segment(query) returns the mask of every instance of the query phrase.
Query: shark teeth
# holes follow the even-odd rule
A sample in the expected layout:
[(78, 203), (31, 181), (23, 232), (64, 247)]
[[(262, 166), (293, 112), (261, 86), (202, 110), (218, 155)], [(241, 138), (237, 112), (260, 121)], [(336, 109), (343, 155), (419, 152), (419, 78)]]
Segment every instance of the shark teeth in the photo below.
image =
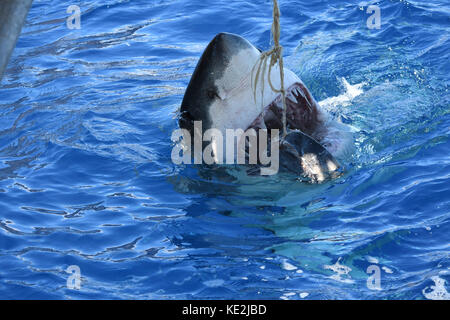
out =
[(288, 91), (288, 93), (286, 97), (287, 98), (291, 101), (297, 104), (298, 103), (300, 102), (300, 100), (296, 98), (301, 95), (302, 96), (304, 97), (304, 95), (302, 91), (301, 93), (301, 89), (296, 86), (295, 87)]
[(297, 104), (300, 103), (300, 99), (299, 98), (300, 96), (304, 98), (303, 99), (307, 100), (305, 95), (301, 89), (302, 88), (300, 88), (296, 86), (287, 92), (286, 98), (290, 100), (292, 102)]
[(306, 97), (304, 93), (300, 88), (296, 87), (295, 86), (294, 90), (298, 96), (299, 95), (301, 95), (306, 101)]
[[(313, 109), (311, 104), (302, 88), (298, 85), (296, 84), (286, 91), (286, 99), (293, 103), (294, 104), (301, 106), (305, 106), (309, 109), (311, 110)], [(276, 101), (277, 101), (277, 106), (282, 109), (282, 101), (281, 94)]]
[(312, 107), (310, 103), (305, 94), (301, 88), (295, 87), (294, 90), (295, 91), (297, 96), (302, 96), (302, 97), (306, 102), (309, 109), (312, 110)]
[(292, 102), (294, 103), (298, 103), (297, 99), (295, 97), (292, 93), (293, 92), (289, 92), (286, 96), (286, 99), (288, 99)]

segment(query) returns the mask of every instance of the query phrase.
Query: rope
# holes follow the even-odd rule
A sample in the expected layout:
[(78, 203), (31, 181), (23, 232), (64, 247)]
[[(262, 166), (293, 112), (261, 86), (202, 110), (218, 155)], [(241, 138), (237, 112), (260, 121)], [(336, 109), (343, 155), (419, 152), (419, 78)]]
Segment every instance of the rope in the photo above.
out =
[[(257, 68), (256, 76), (253, 82), (253, 76), (252, 78), (254, 98), (256, 103), (256, 90), (258, 81), (262, 70), (262, 77), (264, 77), (267, 61), (270, 57), (270, 61), (268, 75), (268, 80), (271, 90), (282, 95), (283, 111), (283, 115), (282, 119), (283, 125), (283, 139), (286, 135), (286, 114), (287, 110), (286, 103), (286, 93), (284, 87), (284, 72), (282, 52), (283, 48), (280, 44), (280, 35), (281, 31), (280, 24), (280, 12), (277, 0), (273, 0), (273, 21), (271, 30), (274, 44), (270, 50), (261, 53), (259, 61), (255, 65), (253, 69)], [(280, 74), (280, 89), (274, 88), (270, 78), (272, 67), (278, 62), (279, 66)], [(264, 81), (262, 81), (262, 87), (261, 91), (262, 99), (264, 96)]]

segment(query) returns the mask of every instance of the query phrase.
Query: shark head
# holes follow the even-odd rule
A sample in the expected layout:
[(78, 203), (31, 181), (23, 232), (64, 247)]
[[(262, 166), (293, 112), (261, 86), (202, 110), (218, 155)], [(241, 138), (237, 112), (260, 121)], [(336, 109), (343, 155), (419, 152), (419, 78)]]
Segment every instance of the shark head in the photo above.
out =
[[(180, 127), (192, 133), (194, 129), (194, 122), (201, 121), (203, 133), (209, 129), (215, 129), (225, 134), (226, 130), (273, 129), (283, 130), (283, 106), (282, 97), (279, 91), (272, 90), (281, 88), (280, 70), (277, 63), (270, 67), (268, 63), (259, 68), (262, 52), (241, 36), (228, 33), (219, 33), (209, 44), (202, 55), (187, 87), (180, 109)], [(298, 141), (298, 135), (303, 135), (302, 141), (308, 140), (312, 144), (319, 144), (318, 140), (323, 134), (322, 112), (309, 91), (297, 75), (288, 69), (284, 69), (284, 84), (286, 95), (286, 120), (288, 133), (295, 131), (296, 139), (285, 139), (283, 145)], [(314, 149), (320, 151), (320, 158), (326, 154), (327, 159), (324, 163), (334, 162), (334, 169), (340, 167), (324, 147)], [(329, 172), (329, 165), (324, 167), (323, 171)], [(297, 152), (296, 156), (301, 160), (302, 154)], [(288, 166), (300, 164), (288, 162)], [(293, 148), (297, 150), (307, 150), (303, 148)], [(291, 151), (288, 158), (292, 158)]]

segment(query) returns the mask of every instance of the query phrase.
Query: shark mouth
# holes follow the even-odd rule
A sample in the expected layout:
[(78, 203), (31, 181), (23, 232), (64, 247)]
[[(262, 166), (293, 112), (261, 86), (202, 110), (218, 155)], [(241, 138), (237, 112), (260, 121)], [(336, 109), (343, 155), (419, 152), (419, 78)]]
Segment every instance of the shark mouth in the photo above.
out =
[[(320, 183), (328, 179), (333, 179), (342, 175), (342, 170), (338, 162), (324, 146), (320, 142), (325, 134), (323, 123), (320, 114), (319, 107), (307, 88), (300, 82), (296, 82), (286, 90), (286, 134), (280, 141), (279, 152), (280, 150), (280, 163), (281, 167), (288, 171), (293, 172), (303, 180), (312, 183)], [(247, 130), (254, 129), (257, 133), (259, 129), (278, 129), (281, 134), (283, 131), (283, 107), (282, 96), (280, 93), (256, 118), (249, 126)], [(248, 170), (248, 174), (255, 175), (259, 173), (259, 168), (255, 167)]]
[[(318, 106), (305, 86), (301, 82), (296, 82), (286, 90), (286, 126), (288, 130), (299, 130), (304, 133), (311, 136), (315, 136), (318, 130), (317, 129), (320, 124)], [(276, 129), (283, 130), (283, 109), (282, 96), (280, 93), (270, 104), (263, 109), (263, 110), (247, 129)]]
[[(200, 136), (209, 153), (208, 138), (204, 139), (203, 133), (211, 129), (219, 132), (222, 137), (228, 129), (239, 130), (239, 137), (244, 130), (245, 143), (255, 142), (254, 135), (250, 130), (254, 129), (259, 142), (267, 136), (267, 146), (271, 144), (274, 131), (264, 137), (258, 134), (260, 128), (269, 131), (276, 129), (282, 134), (276, 138), (279, 149), (274, 147), (274, 152), (279, 151), (279, 166), (313, 182), (321, 182), (338, 174), (340, 166), (327, 149), (333, 151), (333, 147), (330, 143), (330, 135), (334, 134), (328, 124), (329, 118), (325, 111), (321, 110), (309, 91), (302, 82), (292, 71), (285, 69), (284, 81), (288, 87), (286, 91), (286, 132), (283, 132), (283, 103), (281, 94), (276, 95), (271, 92), (263, 70), (263, 81), (257, 88), (267, 87), (267, 91), (254, 98), (252, 90), (253, 82), (249, 81), (254, 67), (260, 58), (260, 52), (249, 42), (240, 36), (227, 33), (219, 33), (209, 44), (203, 53), (195, 69), (185, 93), (180, 109), (179, 126), (195, 137)], [(219, 163), (220, 149), (225, 147), (218, 137), (211, 143), (216, 162)], [(252, 160), (251, 171), (263, 170), (265, 161), (264, 154), (256, 165)], [(279, 86), (279, 78), (268, 73), (267, 77), (275, 86)], [(195, 144), (190, 141), (188, 148), (192, 151)], [(249, 151), (251, 157), (258, 148), (253, 148)], [(203, 123), (201, 127), (195, 128), (195, 123)], [(268, 152), (272, 152), (271, 145)]]

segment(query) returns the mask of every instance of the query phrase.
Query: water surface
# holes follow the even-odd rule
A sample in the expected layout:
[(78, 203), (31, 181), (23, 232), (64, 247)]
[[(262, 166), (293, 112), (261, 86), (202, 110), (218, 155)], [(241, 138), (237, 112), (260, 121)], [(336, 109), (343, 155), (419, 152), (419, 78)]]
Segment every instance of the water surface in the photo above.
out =
[[(305, 185), (290, 177), (221, 179), (221, 173), (172, 164), (170, 135), (177, 127), (176, 115), (184, 92), (197, 61), (208, 42), (219, 32), (239, 33), (264, 50), (270, 48), (271, 1), (184, 1), (53, 1), (35, 0), (0, 88), (0, 299), (361, 299), (449, 299), (450, 192), (449, 95), (450, 10), (447, 1), (380, 1), (382, 29), (367, 29), (367, 1), (280, 1), (282, 16), (282, 39), (287, 66), (303, 79), (317, 100), (323, 100), (332, 114), (355, 130), (355, 151), (346, 163), (347, 171), (343, 178), (320, 185)], [(66, 24), (68, 6), (75, 4), (81, 8), (81, 30), (70, 30)], [(79, 266), (82, 278), (80, 291), (67, 288), (68, 266)], [(371, 290), (367, 283), (370, 265), (380, 269), (382, 290)]]

